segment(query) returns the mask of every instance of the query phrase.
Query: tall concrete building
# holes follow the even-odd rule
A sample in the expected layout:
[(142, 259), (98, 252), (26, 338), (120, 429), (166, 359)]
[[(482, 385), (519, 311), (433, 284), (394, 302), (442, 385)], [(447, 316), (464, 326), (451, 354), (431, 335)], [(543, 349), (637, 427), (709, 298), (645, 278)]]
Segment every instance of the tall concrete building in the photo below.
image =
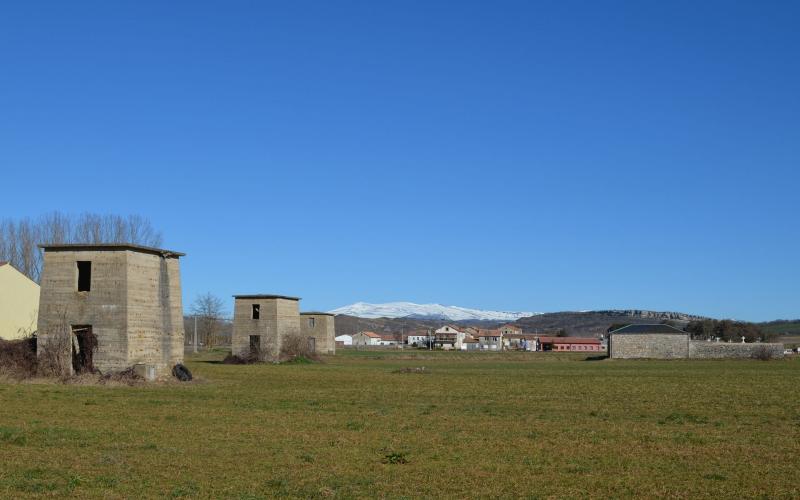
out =
[[(117, 371), (136, 366), (142, 369), (149, 379), (169, 376), (174, 365), (183, 361), (184, 332), (179, 259), (184, 254), (167, 250), (128, 244), (62, 244), (58, 245), (42, 245), (44, 256), (38, 319), (39, 332), (37, 346), (40, 355), (49, 346), (58, 346), (74, 371), (81, 372), (92, 368), (103, 372)], [(69, 336), (69, 343), (54, 341)]]
[(262, 360), (274, 360), (279, 359), (283, 348), (288, 339), (304, 342), (310, 351), (321, 354), (334, 354), (335, 348), (333, 315), (326, 313), (299, 313), (299, 298), (281, 295), (259, 294), (234, 296), (234, 320), (232, 338), (232, 354), (242, 357), (256, 357)]

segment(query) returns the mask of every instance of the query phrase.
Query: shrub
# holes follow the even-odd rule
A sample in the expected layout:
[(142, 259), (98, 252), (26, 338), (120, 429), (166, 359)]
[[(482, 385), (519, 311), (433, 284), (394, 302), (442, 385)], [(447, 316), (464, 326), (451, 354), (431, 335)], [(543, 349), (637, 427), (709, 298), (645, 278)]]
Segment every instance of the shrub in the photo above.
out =
[(280, 356), (280, 361), (290, 361), (301, 358), (308, 361), (318, 361), (319, 359), (316, 353), (312, 350), (307, 337), (305, 337), (299, 334), (291, 335), (284, 338), (281, 343)]
[(770, 347), (765, 345), (755, 347), (753, 351), (751, 357), (758, 360), (767, 361), (773, 359), (775, 356), (774, 351)]
[(8, 341), (0, 339), (0, 369), (4, 375), (14, 378), (22, 379), (34, 377), (38, 371), (38, 362), (36, 352), (36, 337), (29, 337), (18, 340)]

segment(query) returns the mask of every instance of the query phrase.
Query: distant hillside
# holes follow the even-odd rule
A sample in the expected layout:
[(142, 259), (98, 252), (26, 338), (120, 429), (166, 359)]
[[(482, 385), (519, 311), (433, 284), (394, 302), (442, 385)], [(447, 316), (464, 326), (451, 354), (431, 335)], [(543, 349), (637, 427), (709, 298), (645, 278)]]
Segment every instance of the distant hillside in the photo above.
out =
[(464, 326), (473, 326), (481, 328), (494, 328), (504, 323), (499, 322), (471, 320), (465, 321), (451, 321), (405, 318), (362, 318), (346, 315), (336, 315), (335, 320), (336, 335), (346, 334), (351, 335), (360, 331), (373, 331), (379, 333), (408, 333), (415, 330), (436, 329), (447, 324), (456, 324)]
[[(668, 320), (681, 326), (694, 319), (705, 319), (704, 317), (674, 312), (661, 312), (638, 310), (608, 310), (604, 311), (544, 313), (520, 319), (512, 323), (517, 325), (526, 333), (549, 333), (564, 329), (569, 336), (596, 336), (606, 331), (609, 326), (616, 323), (636, 324), (657, 323)], [(335, 321), (337, 335), (355, 333), (361, 330), (368, 330), (384, 333), (393, 333), (408, 332), (419, 329), (438, 328), (448, 323), (466, 326), (474, 326), (482, 328), (495, 328), (506, 323), (494, 321), (457, 321), (427, 320), (407, 318), (361, 318), (345, 315), (337, 315)]]
[(777, 320), (763, 323), (758, 323), (758, 325), (766, 334), (783, 335), (800, 335), (800, 320)]
[(547, 331), (565, 329), (568, 336), (596, 336), (606, 331), (610, 325), (623, 323), (636, 324), (660, 323), (668, 320), (682, 326), (693, 320), (707, 319), (701, 316), (675, 312), (663, 312), (640, 310), (602, 310), (599, 311), (547, 313), (518, 320), (514, 323), (518, 325), (526, 332)]

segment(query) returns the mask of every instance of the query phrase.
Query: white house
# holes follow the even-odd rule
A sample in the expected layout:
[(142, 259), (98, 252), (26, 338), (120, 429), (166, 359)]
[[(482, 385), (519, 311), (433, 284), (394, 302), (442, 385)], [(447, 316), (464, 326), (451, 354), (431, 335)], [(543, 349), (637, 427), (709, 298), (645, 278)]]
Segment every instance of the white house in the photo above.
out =
[(381, 335), (374, 332), (364, 331), (359, 332), (352, 336), (352, 345), (359, 346), (372, 346), (381, 345)]
[(427, 346), (430, 341), (433, 337), (426, 331), (416, 331), (406, 336), (406, 344), (411, 345), (415, 344), (418, 346)]
[(500, 330), (481, 330), (478, 336), (479, 344), (481, 350), (502, 350), (503, 340), (503, 335)]
[(349, 335), (340, 335), (335, 337), (335, 341), (337, 342), (341, 342), (343, 346), (349, 346), (353, 345), (353, 336)]
[(465, 350), (464, 340), (466, 334), (455, 327), (450, 325), (447, 325), (440, 328), (435, 331), (435, 338), (434, 342), (437, 347), (440, 347), (446, 350), (452, 349), (461, 350)]

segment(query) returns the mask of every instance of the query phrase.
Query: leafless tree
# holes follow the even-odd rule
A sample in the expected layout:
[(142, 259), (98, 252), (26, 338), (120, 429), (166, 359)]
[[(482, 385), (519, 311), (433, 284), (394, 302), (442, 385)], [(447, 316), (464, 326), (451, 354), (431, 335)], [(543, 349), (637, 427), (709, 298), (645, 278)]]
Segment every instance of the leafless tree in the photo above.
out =
[(221, 322), (224, 317), (225, 311), (223, 301), (218, 297), (209, 292), (195, 298), (191, 308), (193, 314), (197, 317), (198, 327), (198, 334), (203, 343), (206, 348), (210, 348), (214, 346), (216, 338), (221, 326)]
[(28, 218), (0, 220), (0, 260), (8, 261), (25, 275), (38, 282), (41, 274), (42, 259), (38, 244), (81, 243), (94, 244), (105, 243), (129, 243), (156, 247), (162, 244), (162, 234), (154, 229), (149, 220), (137, 215), (123, 216), (86, 213), (77, 216), (73, 216), (58, 212), (53, 212), (35, 219)]

